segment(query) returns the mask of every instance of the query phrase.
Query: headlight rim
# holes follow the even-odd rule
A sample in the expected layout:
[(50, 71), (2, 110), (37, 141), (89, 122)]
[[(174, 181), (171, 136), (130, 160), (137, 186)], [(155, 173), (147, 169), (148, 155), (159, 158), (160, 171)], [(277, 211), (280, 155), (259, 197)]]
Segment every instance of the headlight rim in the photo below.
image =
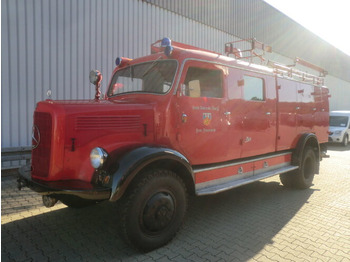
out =
[(108, 154), (103, 148), (99, 147), (96, 147), (92, 149), (90, 153), (90, 160), (91, 164), (94, 169), (98, 169), (102, 168), (106, 161), (108, 156)]

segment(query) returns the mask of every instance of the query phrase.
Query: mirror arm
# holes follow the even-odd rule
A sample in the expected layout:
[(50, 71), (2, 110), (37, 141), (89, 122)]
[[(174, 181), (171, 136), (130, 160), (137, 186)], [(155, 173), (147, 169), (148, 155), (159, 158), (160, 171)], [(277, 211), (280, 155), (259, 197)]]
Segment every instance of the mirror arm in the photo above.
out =
[(92, 70), (90, 73), (89, 77), (90, 81), (94, 86), (95, 84), (96, 91), (95, 96), (95, 100), (99, 100), (101, 96), (101, 91), (100, 86), (101, 88), (102, 74), (97, 70)]
[(95, 100), (99, 100), (101, 96), (101, 90), (100, 86), (101, 88), (102, 74), (101, 76), (96, 83), (95, 88), (96, 86)]

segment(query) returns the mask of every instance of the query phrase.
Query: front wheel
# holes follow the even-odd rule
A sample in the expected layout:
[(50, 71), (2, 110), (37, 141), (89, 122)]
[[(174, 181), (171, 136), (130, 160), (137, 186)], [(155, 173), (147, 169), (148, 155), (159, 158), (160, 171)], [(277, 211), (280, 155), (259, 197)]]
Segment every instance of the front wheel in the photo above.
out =
[(187, 193), (186, 188), (183, 182), (174, 172), (167, 170), (162, 170), (156, 169), (145, 173), (130, 186), (125, 195), (119, 202), (118, 208), (119, 216), (119, 232), (122, 238), (140, 250), (145, 251), (149, 251), (162, 246), (169, 242), (175, 235), (182, 225), (187, 208)]
[(299, 169), (283, 174), (280, 175), (280, 178), (283, 185), (287, 187), (294, 188), (304, 189), (308, 188), (312, 186), (313, 179), (316, 172), (317, 161), (314, 150), (310, 147), (306, 147), (303, 153), (303, 155)]

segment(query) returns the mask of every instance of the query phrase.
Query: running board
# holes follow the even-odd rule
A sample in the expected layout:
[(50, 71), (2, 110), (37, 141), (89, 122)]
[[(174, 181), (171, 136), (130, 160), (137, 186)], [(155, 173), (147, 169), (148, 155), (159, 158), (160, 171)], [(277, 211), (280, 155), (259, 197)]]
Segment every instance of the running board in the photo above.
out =
[(298, 166), (294, 166), (288, 165), (290, 166), (287, 166), (276, 169), (266, 172), (260, 174), (254, 175), (225, 183), (222, 184), (209, 186), (204, 188), (196, 189), (196, 195), (200, 196), (202, 195), (206, 195), (215, 194), (231, 189), (251, 183), (267, 178), (280, 174), (288, 172), (295, 170), (299, 168)]

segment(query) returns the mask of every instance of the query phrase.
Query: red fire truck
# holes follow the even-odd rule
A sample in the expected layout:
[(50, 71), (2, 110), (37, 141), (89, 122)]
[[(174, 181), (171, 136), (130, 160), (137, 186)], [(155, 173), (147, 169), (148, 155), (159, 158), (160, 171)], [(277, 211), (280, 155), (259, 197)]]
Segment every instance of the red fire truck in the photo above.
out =
[[(19, 188), (26, 186), (42, 195), (44, 205), (51, 208), (58, 200), (70, 207), (81, 207), (107, 200), (116, 201), (118, 212), (116, 218), (121, 236), (138, 249), (147, 251), (162, 246), (172, 239), (181, 226), (188, 206), (188, 195), (207, 195), (214, 194), (279, 174), (283, 186), (304, 189), (311, 186), (315, 174), (319, 172), (319, 164), (326, 149), (324, 145), (328, 140), (329, 111), (328, 90), (324, 85), (325, 70), (298, 58), (292, 66), (264, 60), (263, 53), (270, 51), (269, 47), (253, 39), (242, 41), (249, 44), (249, 49), (236, 48), (241, 42), (226, 43), (224, 55), (177, 42), (165, 38), (151, 45), (151, 55), (135, 59), (117, 58), (116, 65), (105, 95), (101, 95), (100, 84), (102, 77), (97, 70), (90, 72), (90, 80), (96, 87), (95, 100), (60, 101), (48, 100), (38, 103), (35, 110), (32, 137), (32, 165), (21, 168), (18, 183)], [(295, 63), (319, 72), (315, 74), (306, 73), (296, 68)], [(262, 63), (253, 63), (257, 59)]]

